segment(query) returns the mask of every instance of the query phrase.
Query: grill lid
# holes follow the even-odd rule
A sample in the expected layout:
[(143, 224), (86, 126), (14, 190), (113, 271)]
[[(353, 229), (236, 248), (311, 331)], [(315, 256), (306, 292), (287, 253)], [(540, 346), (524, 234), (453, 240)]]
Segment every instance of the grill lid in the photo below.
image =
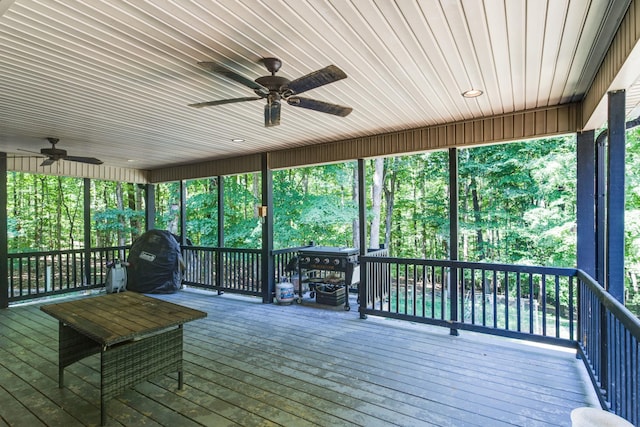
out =
[(359, 253), (359, 249), (350, 247), (342, 247), (320, 246), (312, 246), (304, 248), (299, 251), (300, 255), (319, 256), (346, 257), (360, 254)]

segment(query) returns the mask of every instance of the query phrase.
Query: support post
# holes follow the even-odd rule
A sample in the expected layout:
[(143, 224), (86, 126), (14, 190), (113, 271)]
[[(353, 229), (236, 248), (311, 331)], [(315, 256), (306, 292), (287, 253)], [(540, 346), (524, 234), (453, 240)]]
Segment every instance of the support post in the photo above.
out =
[(263, 217), (262, 232), (262, 291), (263, 303), (272, 303), (275, 287), (273, 249), (273, 195), (272, 172), (269, 167), (269, 153), (263, 153), (261, 158), (262, 180), (262, 206), (266, 206), (267, 210), (266, 216)]
[(577, 135), (576, 157), (577, 169), (577, 205), (576, 209), (577, 231), (577, 267), (584, 271), (592, 277), (596, 278), (596, 209), (595, 189), (596, 185), (595, 148), (594, 130), (580, 132)]
[(85, 285), (91, 285), (91, 211), (91, 182), (89, 178), (83, 178), (83, 191), (84, 195), (83, 208), (84, 218), (83, 216), (84, 226), (84, 261)]
[(605, 287), (606, 275), (606, 229), (607, 225), (606, 218), (606, 161), (606, 143), (608, 131), (604, 131), (596, 139), (595, 183), (596, 189), (595, 202), (596, 218), (596, 248), (595, 279), (601, 286)]
[[(366, 218), (366, 165), (364, 159), (358, 159), (357, 163), (358, 191), (358, 216), (360, 255), (365, 257), (367, 253)], [(367, 266), (365, 264), (360, 266), (360, 282), (358, 286), (358, 295), (360, 319), (366, 319), (365, 311), (367, 303)]]
[[(450, 260), (454, 261), (458, 261), (458, 230), (459, 226), (458, 199), (458, 152), (457, 148), (449, 148), (449, 212), (450, 234)], [(459, 321), (458, 304), (458, 269), (453, 266), (450, 270), (449, 282), (450, 298), (450, 311), (451, 321)], [(456, 336), (459, 334), (457, 329), (451, 327), (450, 334)]]
[(186, 246), (187, 242), (187, 215), (186, 210), (187, 198), (186, 181), (181, 179), (180, 184), (180, 237), (181, 241), (180, 242), (181, 246)]
[(156, 212), (155, 197), (155, 184), (146, 184), (145, 189), (145, 231), (155, 229), (155, 216)]
[(366, 255), (367, 251), (366, 216), (366, 167), (364, 159), (358, 159), (357, 164), (358, 169), (357, 173), (358, 179), (358, 208), (359, 226), (360, 246), (359, 250), (361, 255)]
[(0, 308), (8, 308), (9, 294), (8, 257), (8, 231), (7, 224), (8, 220), (7, 203), (7, 156), (4, 152), (0, 154), (0, 236), (3, 236), (0, 240)]
[(218, 248), (215, 253), (215, 282), (218, 289), (218, 295), (223, 294), (222, 285), (223, 287), (223, 263), (222, 250), (225, 246), (224, 225), (224, 216), (225, 212), (224, 205), (224, 176), (217, 176), (217, 201), (218, 211), (217, 234), (218, 240), (217, 244)]
[(607, 251), (606, 274), (607, 274), (606, 287), (610, 294), (624, 305), (625, 284), (624, 263), (624, 224), (625, 202), (625, 137), (626, 133), (625, 116), (625, 90), (609, 92), (608, 112), (609, 132), (607, 157), (608, 161), (607, 176), (607, 233), (606, 237)]

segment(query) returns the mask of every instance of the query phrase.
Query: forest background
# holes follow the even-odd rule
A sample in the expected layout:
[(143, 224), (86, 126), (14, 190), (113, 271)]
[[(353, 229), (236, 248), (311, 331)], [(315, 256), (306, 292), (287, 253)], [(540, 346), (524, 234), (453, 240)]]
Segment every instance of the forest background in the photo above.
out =
[[(570, 267), (576, 266), (576, 142), (574, 136), (561, 137), (478, 147), (459, 150), (459, 259), (468, 261)], [(366, 161), (367, 236), (370, 248), (388, 247), (392, 256), (407, 258), (445, 259), (449, 257), (448, 154), (445, 150), (426, 153)], [(274, 171), (274, 249), (303, 246), (311, 242), (332, 246), (359, 246), (357, 162), (344, 163)], [(10, 253), (83, 248), (84, 238), (82, 179), (8, 172), (8, 244)], [(144, 230), (144, 188), (135, 184), (91, 180), (92, 247), (129, 246)], [(256, 209), (261, 203), (260, 173), (224, 177), (224, 247), (260, 249), (262, 225)], [(640, 292), (638, 282), (640, 268), (640, 129), (627, 131), (625, 239), (626, 306), (640, 316)], [(187, 238), (196, 246), (220, 246), (218, 235), (217, 177), (186, 181)], [(179, 235), (180, 191), (178, 182), (157, 184), (155, 193), (156, 227)]]

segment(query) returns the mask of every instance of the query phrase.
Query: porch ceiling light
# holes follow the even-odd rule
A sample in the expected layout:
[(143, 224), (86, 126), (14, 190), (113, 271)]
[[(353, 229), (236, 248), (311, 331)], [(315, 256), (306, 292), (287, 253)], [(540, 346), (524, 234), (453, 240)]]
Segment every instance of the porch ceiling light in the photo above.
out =
[(233, 142), (240, 143), (245, 141), (244, 139), (240, 138), (234, 138), (230, 140)]
[(482, 95), (483, 93), (483, 91), (478, 89), (471, 89), (462, 93), (462, 96), (466, 98), (474, 98)]

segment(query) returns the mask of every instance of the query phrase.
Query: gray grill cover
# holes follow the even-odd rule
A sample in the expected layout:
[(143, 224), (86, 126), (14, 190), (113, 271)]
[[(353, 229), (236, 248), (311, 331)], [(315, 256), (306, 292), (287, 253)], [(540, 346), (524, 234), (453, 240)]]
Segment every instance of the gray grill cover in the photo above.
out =
[(146, 232), (134, 241), (128, 256), (129, 265), (127, 269), (128, 275), (127, 290), (143, 293), (173, 293), (180, 289), (182, 277), (181, 272), (182, 261), (180, 244), (170, 232), (162, 230), (151, 230)]

